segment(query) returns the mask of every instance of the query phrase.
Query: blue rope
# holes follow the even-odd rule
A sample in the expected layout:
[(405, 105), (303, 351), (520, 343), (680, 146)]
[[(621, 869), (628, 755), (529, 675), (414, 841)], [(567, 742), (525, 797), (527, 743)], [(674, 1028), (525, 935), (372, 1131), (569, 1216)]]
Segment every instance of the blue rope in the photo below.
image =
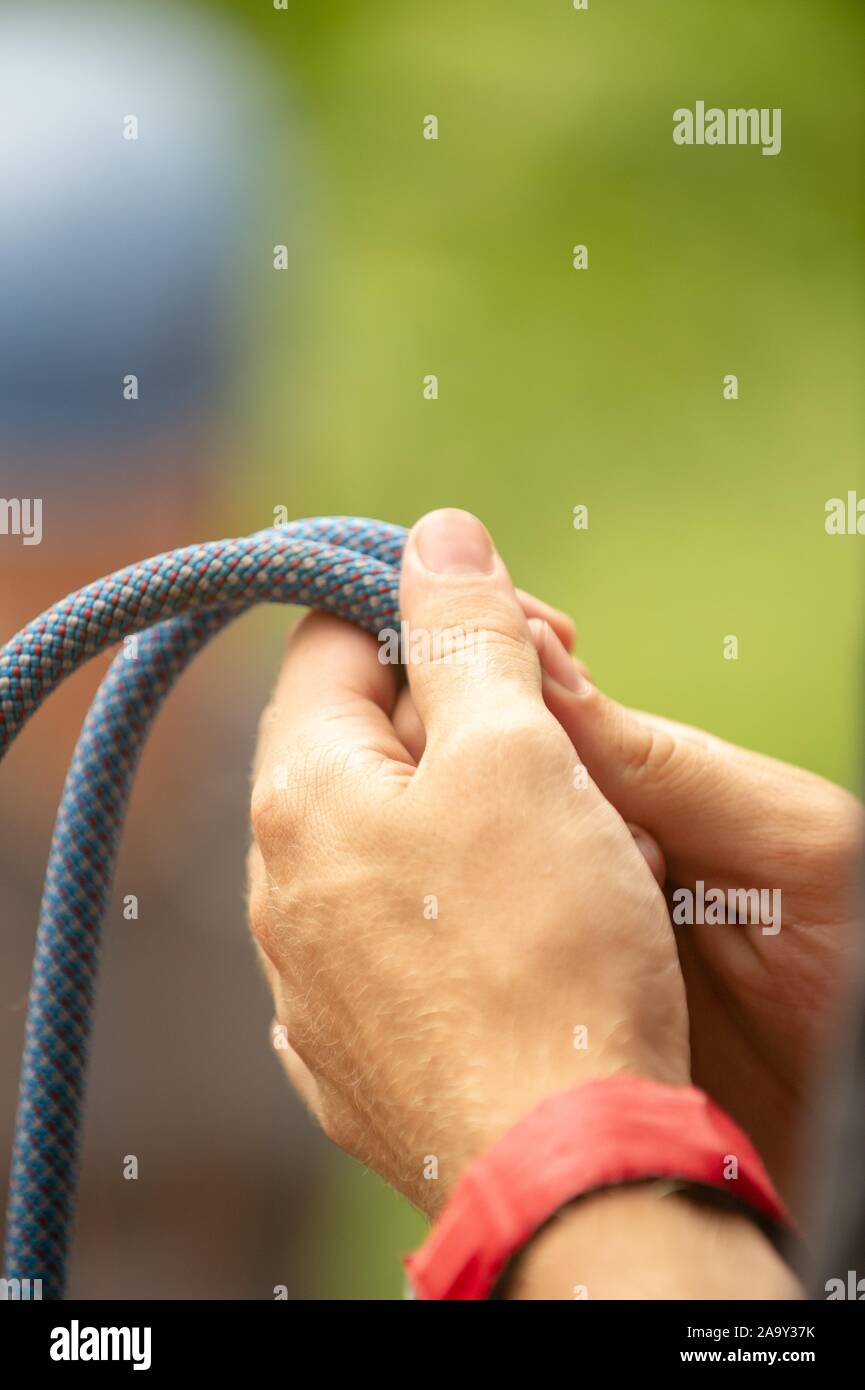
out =
[(138, 759), (157, 712), (177, 678), (208, 640), (254, 603), (268, 601), (322, 608), (353, 620), (373, 632), (397, 623), (398, 570), (406, 531), (380, 522), (349, 518), (316, 518), (292, 523), (244, 538), (189, 547), (147, 560), (77, 591), (29, 624), (0, 651), (0, 760), (30, 715), (65, 676), (98, 652), (138, 633), (135, 644), (126, 643), (104, 678), (83, 727), (66, 780), (53, 835), (40, 914), (27, 1015), (7, 1211), (4, 1267), (6, 1279), (41, 1279), (43, 1298), (62, 1298), (77, 1189), (80, 1135), (102, 925), (108, 905), (120, 835)]

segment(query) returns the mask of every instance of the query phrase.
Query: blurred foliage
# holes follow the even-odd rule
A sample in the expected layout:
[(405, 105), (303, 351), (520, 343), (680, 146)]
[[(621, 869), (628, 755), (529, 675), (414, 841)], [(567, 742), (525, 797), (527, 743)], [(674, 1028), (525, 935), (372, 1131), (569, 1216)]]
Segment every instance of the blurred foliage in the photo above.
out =
[[(464, 505), (486, 519), (518, 582), (568, 609), (578, 621), (581, 652), (604, 688), (630, 703), (692, 722), (855, 787), (859, 784), (860, 541), (824, 533), (824, 501), (863, 486), (862, 44), (865, 14), (858, 0), (618, 0), (575, 13), (569, 0), (293, 1), (288, 12), (226, 0), (220, 7), (250, 34), (285, 98), (272, 205), (263, 217), (262, 246), (296, 238), (297, 277), (273, 276), (266, 250), (251, 309), (256, 329), (236, 432), (243, 442), (225, 507), (236, 531), (264, 523), (278, 502), (296, 514), (358, 511), (408, 523), (433, 505)], [(417, 1238), (418, 1222), (375, 1181), (335, 1154), (332, 1180), (310, 1222), (310, 1294), (377, 1297), (399, 1294), (397, 1252)], [(671, 112), (700, 98), (710, 105), (783, 107), (783, 153), (773, 160), (754, 148), (675, 148)], [(723, 401), (722, 378), (739, 374), (741, 400)], [(575, 272), (570, 248), (587, 243), (591, 268)], [(440, 400), (422, 399), (424, 374), (439, 374)], [(439, 142), (421, 139), (422, 117), (439, 116)], [(739, 661), (722, 660), (724, 634), (739, 635)], [(590, 530), (572, 529), (574, 504), (589, 505)]]

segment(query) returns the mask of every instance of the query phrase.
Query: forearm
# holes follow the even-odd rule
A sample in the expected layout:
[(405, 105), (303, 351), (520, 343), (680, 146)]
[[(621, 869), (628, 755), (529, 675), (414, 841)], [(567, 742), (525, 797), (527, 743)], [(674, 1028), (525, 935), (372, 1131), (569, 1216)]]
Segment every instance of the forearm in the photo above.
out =
[(575, 1202), (539, 1233), (515, 1262), (502, 1288), (502, 1297), (514, 1300), (635, 1299), (794, 1299), (802, 1296), (799, 1285), (766, 1236), (748, 1216), (710, 1206), (657, 1182), (630, 1188), (619, 1188)]

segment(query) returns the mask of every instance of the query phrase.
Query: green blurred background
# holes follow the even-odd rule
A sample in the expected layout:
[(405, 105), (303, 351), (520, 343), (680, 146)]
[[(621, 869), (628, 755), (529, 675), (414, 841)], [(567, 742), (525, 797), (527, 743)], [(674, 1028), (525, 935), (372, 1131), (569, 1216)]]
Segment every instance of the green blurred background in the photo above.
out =
[[(582, 653), (602, 686), (620, 698), (859, 786), (860, 541), (825, 535), (824, 502), (862, 485), (863, 384), (862, 5), (841, 0), (623, 0), (576, 12), (567, 0), (291, 4), (288, 13), (237, 2), (222, 6), (257, 42), (286, 92), (285, 157), (302, 132), (303, 182), (273, 169), (273, 202), (261, 234), (265, 247), (299, 233), (300, 286), (263, 266), (255, 285), (256, 338), (237, 421), (238, 464), (227, 505), (240, 531), (283, 502), (292, 514), (358, 512), (408, 523), (433, 506), (467, 506), (486, 520), (517, 581), (575, 615)], [(332, 1154), (330, 1182), (309, 1222), (310, 1294), (361, 1298), (399, 1293), (397, 1254), (420, 1234), (415, 1217), (373, 1178)], [(706, 105), (783, 108), (783, 153), (773, 159), (754, 148), (678, 148), (671, 142), (673, 109)], [(589, 270), (572, 269), (573, 244), (588, 244)], [(725, 374), (739, 375), (740, 400), (723, 400)], [(739, 636), (739, 660), (722, 659), (724, 635)], [(439, 375), (439, 400), (422, 398), (425, 374)], [(589, 530), (572, 529), (575, 504), (589, 506)], [(424, 115), (438, 116), (439, 141), (422, 139)]]

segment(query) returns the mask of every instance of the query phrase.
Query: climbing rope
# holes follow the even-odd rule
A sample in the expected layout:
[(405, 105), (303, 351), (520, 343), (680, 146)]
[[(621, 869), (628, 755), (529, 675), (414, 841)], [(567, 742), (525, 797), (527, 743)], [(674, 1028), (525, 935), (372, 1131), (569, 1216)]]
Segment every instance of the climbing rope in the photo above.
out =
[(212, 542), (167, 552), (101, 579), (68, 596), (25, 627), (0, 650), (0, 760), (33, 712), (66, 676), (105, 649), (123, 643), (94, 699), (73, 755), (54, 828), (40, 912), (28, 1006), (7, 1209), (4, 1278), (42, 1280), (42, 1298), (62, 1298), (77, 1188), (79, 1144), (102, 926), (108, 904), (120, 834), (140, 753), (158, 710), (177, 678), (206, 643), (244, 610), (264, 600), (329, 610), (374, 632), (396, 624), (399, 565), (406, 532), (401, 528), (361, 518), (315, 518), (291, 523), (244, 538)]

